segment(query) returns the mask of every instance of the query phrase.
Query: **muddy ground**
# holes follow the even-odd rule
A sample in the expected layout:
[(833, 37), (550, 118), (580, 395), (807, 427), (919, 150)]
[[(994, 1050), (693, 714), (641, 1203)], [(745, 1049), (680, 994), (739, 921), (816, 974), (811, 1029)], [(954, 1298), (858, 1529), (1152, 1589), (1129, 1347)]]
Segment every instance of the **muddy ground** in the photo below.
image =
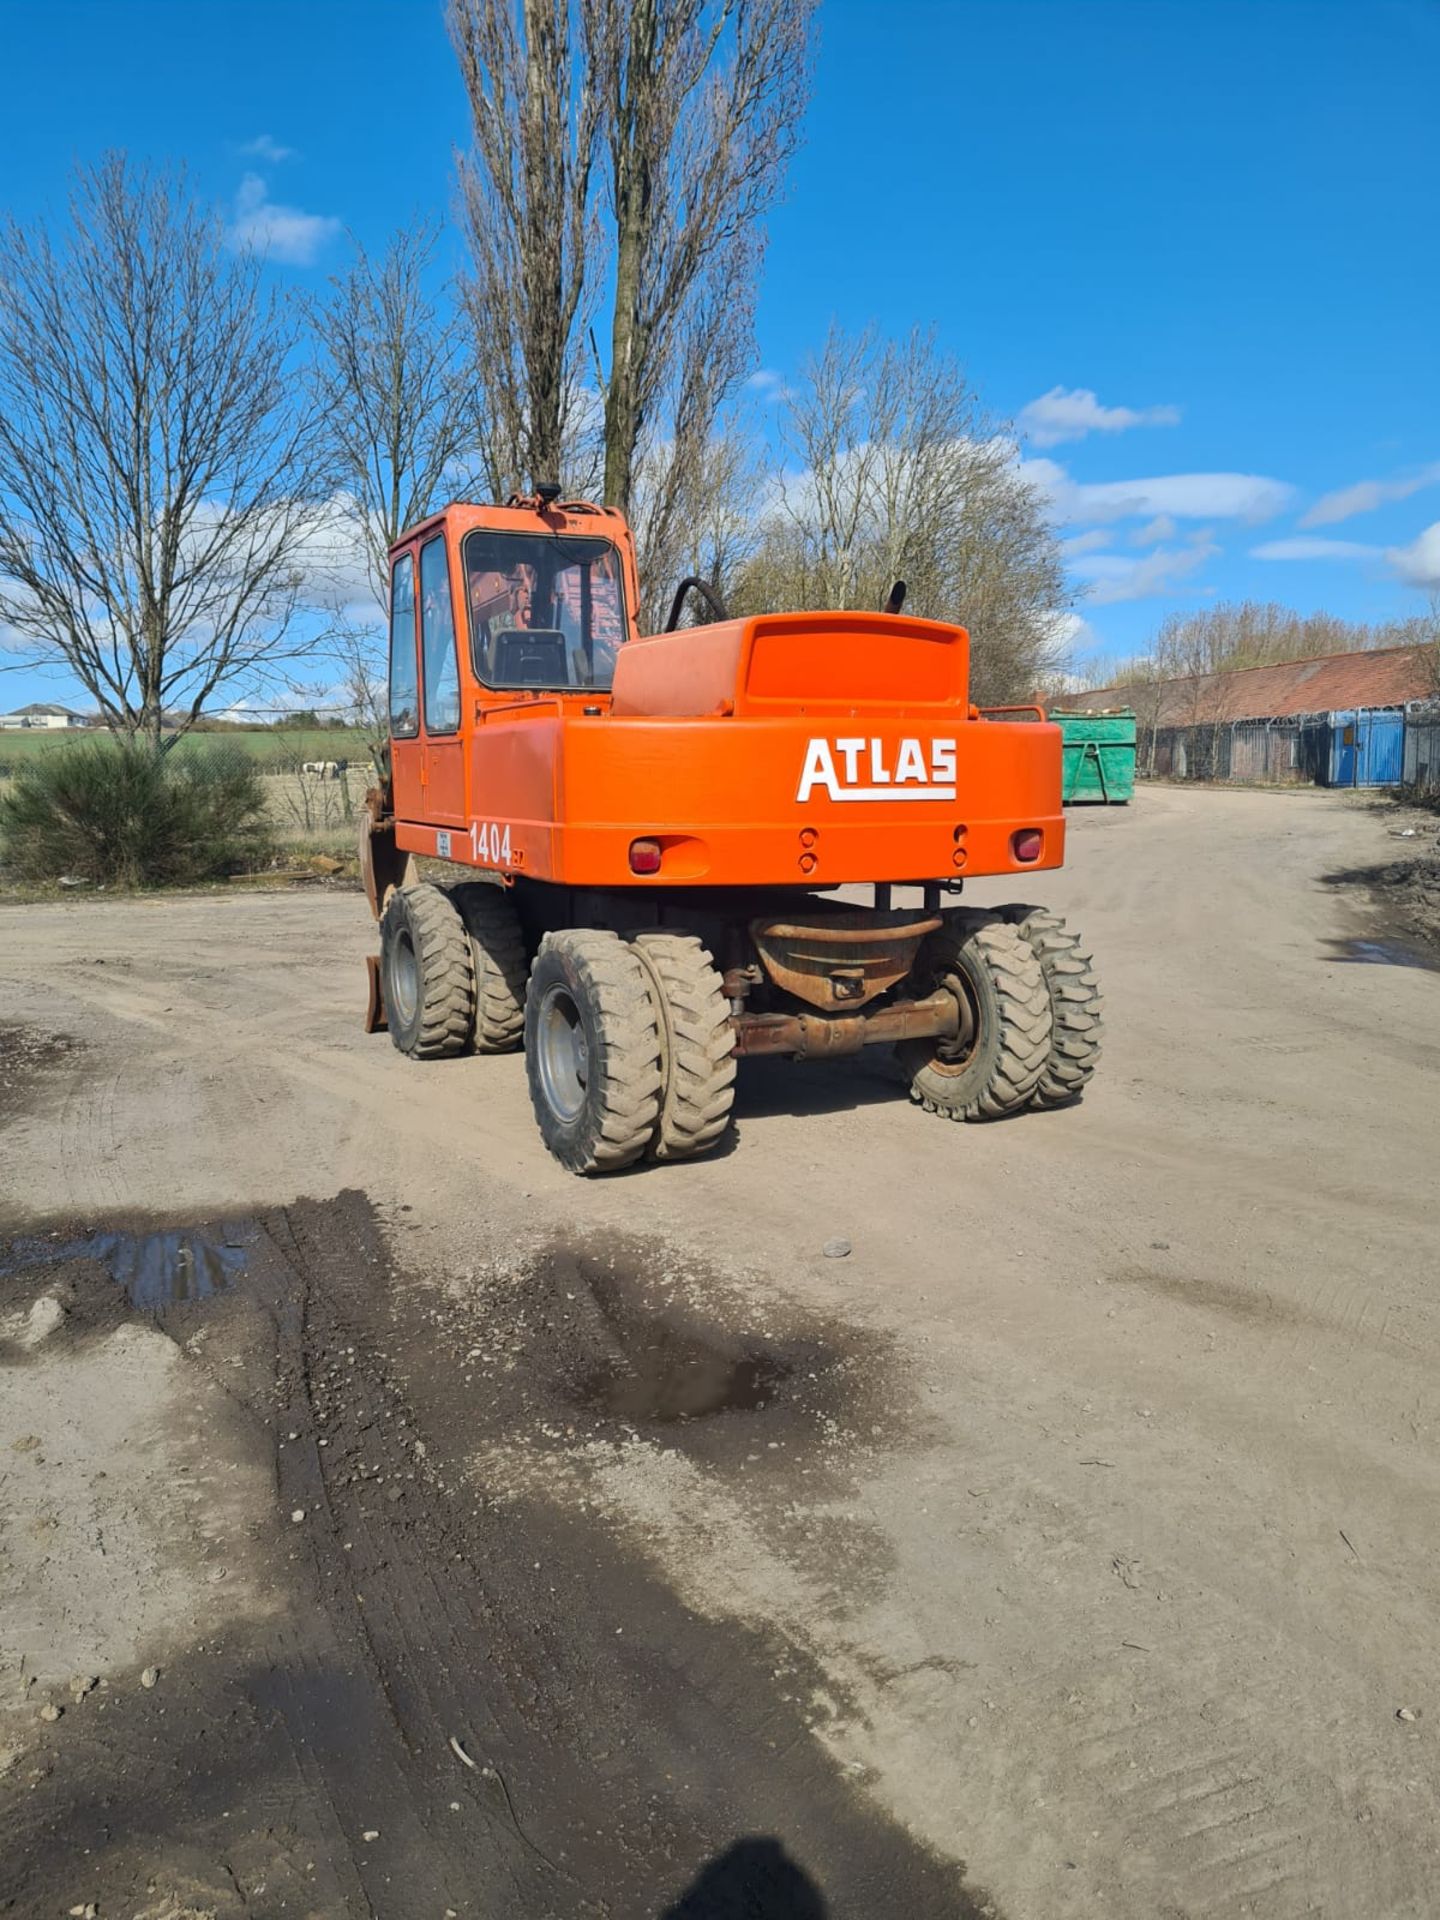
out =
[(1440, 811), (1397, 803), (1379, 803), (1383, 808), (1383, 822), (1387, 851), (1384, 858), (1327, 877), (1340, 890), (1360, 894), (1368, 900), (1379, 937), (1410, 951), (1414, 964), (1440, 965)]
[(16, 1914), (584, 1915), (1427, 1916), (1439, 1908), (1435, 1364), (1440, 1340), (1434, 1195), (1440, 983), (1343, 875), (1390, 859), (1386, 814), (1337, 796), (1154, 791), (1128, 809), (1075, 815), (1071, 865), (1044, 890), (1092, 939), (1108, 993), (1107, 1059), (1081, 1109), (962, 1129), (912, 1111), (879, 1059), (824, 1069), (763, 1062), (743, 1071), (734, 1143), (713, 1162), (579, 1184), (540, 1155), (516, 1059), (413, 1066), (357, 1028), (368, 927), (353, 896), (62, 904), (0, 911), (0, 1909)]

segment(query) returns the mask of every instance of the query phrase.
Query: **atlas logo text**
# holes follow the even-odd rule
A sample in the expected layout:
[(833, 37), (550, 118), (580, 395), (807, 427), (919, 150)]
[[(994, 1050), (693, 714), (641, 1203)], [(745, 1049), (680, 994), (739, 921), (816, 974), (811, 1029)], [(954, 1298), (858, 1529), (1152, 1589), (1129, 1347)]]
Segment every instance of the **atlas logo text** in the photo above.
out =
[(810, 739), (797, 792), (797, 802), (806, 803), (818, 788), (837, 801), (936, 800), (953, 801), (956, 796), (956, 739), (921, 740), (910, 738), (890, 742), (877, 738)]

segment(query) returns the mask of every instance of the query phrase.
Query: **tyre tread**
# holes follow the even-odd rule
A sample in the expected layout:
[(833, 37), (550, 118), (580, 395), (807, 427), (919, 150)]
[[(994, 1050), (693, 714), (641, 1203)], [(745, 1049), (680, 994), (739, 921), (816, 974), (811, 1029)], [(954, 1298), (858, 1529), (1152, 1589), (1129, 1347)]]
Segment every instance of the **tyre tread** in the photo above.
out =
[(667, 1073), (660, 1114), (649, 1152), (655, 1159), (689, 1159), (708, 1150), (720, 1140), (729, 1125), (737, 1077), (734, 1042), (722, 980), (704, 943), (692, 934), (647, 931), (634, 936), (632, 944), (639, 951), (655, 982), (668, 1040)]
[(475, 981), (473, 1044), (478, 1053), (495, 1054), (516, 1051), (523, 1039), (525, 996), (529, 965), (520, 919), (506, 890), (484, 881), (465, 883), (450, 892), (470, 940)]
[(452, 1057), (467, 1049), (474, 1019), (475, 977), (469, 942), (460, 914), (449, 892), (431, 882), (420, 882), (398, 889), (391, 897), (382, 920), (382, 943), (392, 916), (408, 915), (414, 939), (420, 976), (420, 1024), (414, 1045), (405, 1050), (412, 1059), (425, 1060)]
[[(539, 956), (562, 951), (582, 990), (592, 997), (599, 1013), (603, 1045), (598, 1058), (591, 1054), (592, 1089), (597, 1064), (601, 1073), (598, 1124), (587, 1139), (562, 1152), (546, 1134), (551, 1150), (572, 1170), (583, 1175), (615, 1171), (638, 1160), (649, 1145), (658, 1121), (662, 1089), (662, 1035), (648, 974), (640, 959), (616, 934), (598, 930), (566, 929), (544, 935)], [(532, 1083), (532, 1096), (543, 1131), (546, 1119)]]
[(952, 1120), (974, 1122), (998, 1119), (1026, 1108), (1044, 1073), (1050, 1051), (1053, 1024), (1049, 994), (1040, 965), (1029, 944), (1009, 924), (993, 914), (961, 911), (949, 916), (931, 951), (943, 970), (945, 958), (956, 961), (962, 948), (969, 947), (988, 973), (999, 1007), (998, 1047), (992, 1069), (980, 1088), (966, 1101), (947, 1098), (942, 1076), (929, 1076), (923, 1068), (911, 1075), (910, 1098), (927, 1111)]
[(1034, 952), (1044, 973), (1051, 1004), (1053, 1031), (1047, 1066), (1030, 1099), (1033, 1108), (1050, 1110), (1078, 1103), (1095, 1071), (1103, 1047), (1103, 1000), (1091, 956), (1081, 948), (1080, 938), (1060, 916), (1040, 907), (1011, 907), (1003, 911)]

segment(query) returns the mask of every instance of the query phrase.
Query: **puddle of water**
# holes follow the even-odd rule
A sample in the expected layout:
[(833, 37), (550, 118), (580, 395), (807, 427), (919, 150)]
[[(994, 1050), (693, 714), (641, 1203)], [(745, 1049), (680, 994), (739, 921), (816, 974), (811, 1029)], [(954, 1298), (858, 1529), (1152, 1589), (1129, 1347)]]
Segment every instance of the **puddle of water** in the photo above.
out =
[(1364, 938), (1352, 938), (1331, 942), (1335, 950), (1331, 957), (1341, 962), (1397, 966), (1435, 971), (1436, 963), (1416, 950), (1396, 941)]
[(739, 1357), (656, 1321), (648, 1326), (631, 1329), (625, 1356), (592, 1374), (582, 1383), (581, 1398), (593, 1407), (625, 1420), (666, 1423), (699, 1419), (721, 1413), (761, 1409), (789, 1370), (774, 1358)]
[(246, 1267), (256, 1233), (247, 1225), (226, 1226), (216, 1231), (185, 1228), (133, 1233), (107, 1230), (69, 1240), (17, 1243), (3, 1271), (7, 1274), (28, 1266), (50, 1266), (74, 1259), (91, 1259), (106, 1267), (112, 1279), (123, 1288), (133, 1309), (153, 1312), (173, 1304), (206, 1300), (232, 1288)]
[(103, 1262), (135, 1308), (152, 1311), (173, 1304), (207, 1299), (232, 1287), (246, 1266), (249, 1244), (237, 1233), (212, 1237), (193, 1230), (183, 1229), (142, 1234), (104, 1233), (94, 1236), (85, 1247), (90, 1256)]

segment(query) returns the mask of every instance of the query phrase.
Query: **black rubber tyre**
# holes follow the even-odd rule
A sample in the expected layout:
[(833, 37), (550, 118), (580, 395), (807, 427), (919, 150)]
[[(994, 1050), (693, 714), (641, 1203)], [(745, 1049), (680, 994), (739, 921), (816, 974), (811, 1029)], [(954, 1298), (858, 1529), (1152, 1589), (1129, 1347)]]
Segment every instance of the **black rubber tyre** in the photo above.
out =
[(1001, 1118), (1027, 1106), (1044, 1073), (1049, 1056), (1052, 1025), (1049, 996), (1041, 966), (1028, 942), (999, 916), (961, 911), (947, 917), (945, 926), (926, 941), (914, 973), (928, 993), (936, 983), (948, 985), (967, 1009), (974, 1031), (967, 1041), (949, 1050), (928, 1039), (901, 1042), (895, 1054), (910, 1083), (911, 1098), (929, 1111), (958, 1122)]
[(413, 1059), (429, 1060), (459, 1054), (469, 1047), (474, 1017), (475, 983), (469, 938), (451, 895), (432, 883), (422, 883), (398, 889), (391, 895), (380, 923), (382, 984), (388, 1029), (395, 1047)]
[(630, 945), (611, 932), (572, 929), (546, 934), (531, 970), (527, 987), (524, 1032), (527, 1073), (533, 1109), (547, 1148), (566, 1168), (582, 1176), (613, 1171), (632, 1163), (649, 1148), (660, 1116), (664, 1041), (650, 973)]
[(700, 938), (666, 931), (634, 935), (632, 944), (652, 974), (666, 1041), (666, 1068), (659, 1121), (647, 1152), (657, 1160), (689, 1159), (716, 1145), (727, 1129), (734, 1098), (736, 1071), (733, 1035), (722, 980)]
[(489, 1054), (515, 1051), (522, 1043), (526, 987), (529, 965), (519, 917), (507, 890), (492, 883), (474, 882), (455, 887), (450, 893), (469, 937), (475, 981), (474, 1047), (477, 1052)]
[(1052, 1034), (1046, 1069), (1030, 1100), (1036, 1109), (1051, 1109), (1076, 1103), (1094, 1073), (1101, 1050), (1103, 1002), (1090, 954), (1081, 951), (1079, 937), (1068, 929), (1063, 919), (1045, 909), (1016, 905), (1000, 909), (1002, 915), (1024, 937), (1041, 964), (1051, 1002)]

